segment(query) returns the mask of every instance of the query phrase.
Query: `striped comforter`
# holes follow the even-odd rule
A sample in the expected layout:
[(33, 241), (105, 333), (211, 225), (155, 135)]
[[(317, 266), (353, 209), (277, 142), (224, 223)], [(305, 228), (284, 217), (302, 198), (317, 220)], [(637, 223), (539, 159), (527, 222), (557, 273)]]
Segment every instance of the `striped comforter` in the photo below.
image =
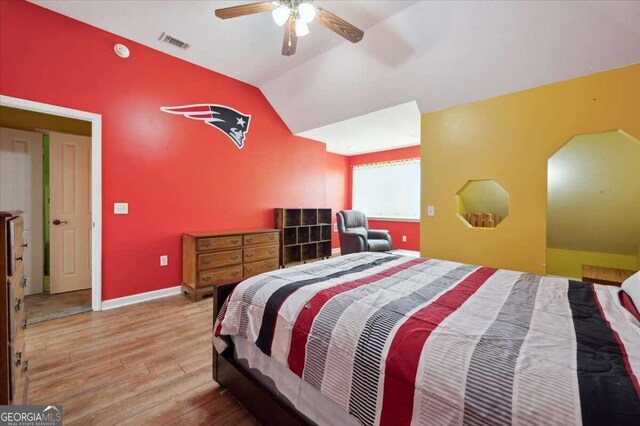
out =
[(229, 341), (223, 336), (240, 336), (254, 342), (261, 351), (284, 365), (365, 424), (401, 425), (478, 424), (568, 425), (579, 424), (640, 424), (640, 324), (618, 304), (616, 288), (438, 260), (373, 253), (360, 253), (267, 273), (241, 282), (226, 302), (214, 326), (214, 345), (220, 353)]

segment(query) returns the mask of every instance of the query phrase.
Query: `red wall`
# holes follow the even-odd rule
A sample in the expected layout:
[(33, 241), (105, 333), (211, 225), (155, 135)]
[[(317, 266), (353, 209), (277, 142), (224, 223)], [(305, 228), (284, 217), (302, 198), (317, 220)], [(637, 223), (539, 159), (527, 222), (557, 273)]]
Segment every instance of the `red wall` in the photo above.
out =
[[(326, 184), (327, 192), (326, 205), (332, 208), (333, 212), (332, 224), (336, 224), (336, 218), (335, 213), (341, 210), (347, 209), (351, 203), (350, 192), (351, 194), (350, 179), (350, 175), (349, 158), (341, 155), (331, 153), (327, 153), (326, 174)], [(332, 248), (338, 248), (340, 246), (337, 232), (332, 232)]]
[[(326, 153), (324, 144), (293, 136), (263, 95), (256, 87), (194, 65), (23, 1), (0, 1), (0, 94), (102, 114), (103, 211), (103, 300), (174, 286), (181, 282), (181, 232), (193, 230), (273, 226), (273, 207), (312, 207), (325, 206), (326, 186), (342, 179), (332, 168), (343, 160)], [(160, 107), (193, 103), (214, 103), (228, 105), (252, 117), (244, 148), (240, 150), (221, 132), (200, 122), (160, 112)], [(115, 43), (125, 43), (132, 52), (125, 61), (113, 53)], [(113, 202), (129, 202), (129, 215), (113, 216)], [(343, 208), (345, 195), (338, 190), (328, 200), (336, 208)], [(159, 255), (169, 255), (169, 266), (159, 267)], [(324, 176), (329, 164), (329, 176)]]
[[(389, 230), (393, 240), (393, 247), (398, 249), (415, 250), (420, 250), (420, 222), (386, 221), (369, 220), (369, 226), (373, 229), (385, 229)], [(351, 179), (351, 168), (356, 165), (413, 158), (420, 158), (420, 146), (413, 146), (410, 147), (352, 156), (349, 157), (349, 179)], [(351, 205), (351, 183), (349, 183), (349, 205)], [(402, 235), (407, 236), (407, 242), (402, 242)]]

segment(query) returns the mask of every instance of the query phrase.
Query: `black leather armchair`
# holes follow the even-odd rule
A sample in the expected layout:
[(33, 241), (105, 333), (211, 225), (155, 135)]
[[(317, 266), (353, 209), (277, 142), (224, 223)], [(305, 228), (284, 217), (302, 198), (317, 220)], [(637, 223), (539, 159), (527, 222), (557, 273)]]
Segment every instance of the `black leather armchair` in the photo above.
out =
[(336, 213), (340, 243), (341, 254), (345, 254), (369, 251), (388, 251), (392, 249), (392, 240), (388, 230), (370, 230), (368, 226), (368, 221), (366, 216), (363, 212), (354, 210), (346, 210)]

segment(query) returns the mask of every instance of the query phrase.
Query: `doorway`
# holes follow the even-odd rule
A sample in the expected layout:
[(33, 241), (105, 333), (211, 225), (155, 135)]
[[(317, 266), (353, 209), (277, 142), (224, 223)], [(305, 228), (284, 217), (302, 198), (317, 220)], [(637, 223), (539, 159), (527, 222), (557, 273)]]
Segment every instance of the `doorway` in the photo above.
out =
[(622, 130), (609, 131), (575, 136), (548, 160), (547, 274), (580, 280), (608, 284), (619, 285), (622, 278), (640, 269), (640, 175), (638, 166), (640, 162), (640, 142)]
[[(0, 170), (2, 183), (24, 181), (9, 192), (22, 190), (23, 196), (13, 194), (14, 201), (1, 194), (7, 190), (0, 190), (0, 209), (19, 209), (25, 211), (25, 220), (34, 224), (30, 237), (32, 283), (28, 289), (27, 309), (30, 313), (29, 322), (36, 322), (93, 309), (101, 310), (101, 235), (100, 168), (101, 119), (99, 115), (0, 95), (0, 124), (3, 134), (2, 156), (9, 158), (14, 145), (22, 149), (21, 155), (29, 160), (22, 163), (34, 166), (25, 171), (14, 170), (19, 166), (4, 167)], [(18, 179), (17, 176), (26, 176), (29, 171), (30, 179)], [(25, 151), (25, 145), (29, 145), (29, 151)]]

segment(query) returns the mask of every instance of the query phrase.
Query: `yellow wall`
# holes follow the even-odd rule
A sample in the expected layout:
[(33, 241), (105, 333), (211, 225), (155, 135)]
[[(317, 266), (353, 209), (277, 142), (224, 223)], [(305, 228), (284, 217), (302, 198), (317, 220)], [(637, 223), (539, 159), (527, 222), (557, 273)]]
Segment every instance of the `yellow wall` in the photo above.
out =
[[(547, 160), (574, 135), (616, 129), (622, 129), (636, 138), (640, 137), (640, 64), (626, 67), (422, 115), (421, 149), (422, 165), (421, 254), (425, 256), (544, 274), (546, 270)], [(510, 195), (509, 218), (492, 230), (468, 228), (456, 216), (454, 195), (467, 180), (496, 179)], [(435, 205), (436, 216), (432, 217), (426, 215), (428, 205)]]
[(91, 122), (73, 119), (18, 109), (0, 106), (0, 127), (6, 127), (20, 130), (33, 131), (36, 129), (50, 130), (72, 134), (91, 136)]
[(600, 266), (623, 269), (636, 270), (638, 260), (636, 256), (632, 255), (625, 255), (568, 250), (550, 248), (547, 251), (547, 274), (578, 279), (581, 279), (581, 273), (582, 265), (587, 265)]

